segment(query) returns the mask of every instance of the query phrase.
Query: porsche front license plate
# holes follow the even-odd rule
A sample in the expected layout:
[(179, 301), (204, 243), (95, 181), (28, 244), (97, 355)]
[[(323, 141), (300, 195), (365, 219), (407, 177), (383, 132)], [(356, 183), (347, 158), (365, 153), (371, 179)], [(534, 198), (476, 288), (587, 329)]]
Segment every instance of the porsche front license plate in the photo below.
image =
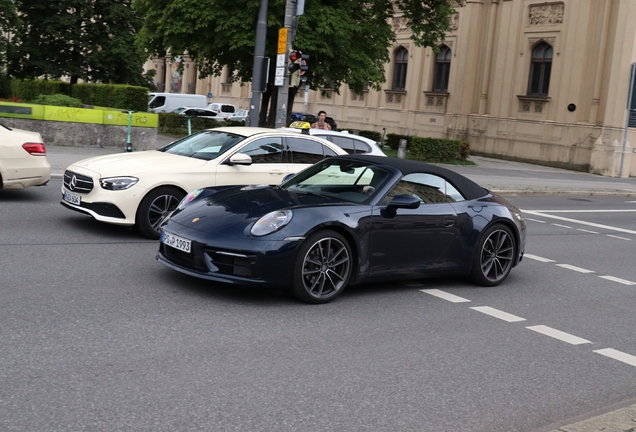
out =
[(162, 243), (163, 243), (169, 246), (187, 253), (190, 253), (191, 249), (191, 241), (174, 235), (163, 230), (161, 239)]
[(69, 203), (79, 206), (81, 202), (81, 198), (80, 195), (66, 191), (64, 191), (63, 194), (63, 200)]

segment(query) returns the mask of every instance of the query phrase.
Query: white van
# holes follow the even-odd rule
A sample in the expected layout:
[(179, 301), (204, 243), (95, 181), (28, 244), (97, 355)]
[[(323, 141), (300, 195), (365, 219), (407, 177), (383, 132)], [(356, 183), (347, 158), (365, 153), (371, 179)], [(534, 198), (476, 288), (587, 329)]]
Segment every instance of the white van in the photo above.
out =
[(205, 95), (170, 93), (162, 93), (155, 92), (147, 94), (149, 95), (148, 111), (153, 113), (170, 112), (180, 107), (205, 108), (207, 107), (207, 99)]

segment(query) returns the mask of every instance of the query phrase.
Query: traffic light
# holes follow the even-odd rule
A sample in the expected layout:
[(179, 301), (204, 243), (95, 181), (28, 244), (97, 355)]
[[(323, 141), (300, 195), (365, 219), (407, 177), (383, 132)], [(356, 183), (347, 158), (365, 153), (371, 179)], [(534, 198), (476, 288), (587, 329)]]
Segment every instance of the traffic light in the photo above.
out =
[(290, 86), (293, 87), (299, 86), (302, 82), (303, 85), (307, 80), (307, 76), (306, 71), (308, 70), (308, 66), (307, 61), (310, 56), (301, 52), (296, 50), (292, 50), (289, 54), (289, 61), (288, 70), (290, 74)]
[(311, 57), (307, 54), (302, 54), (301, 52), (300, 65), (300, 83), (303, 84), (307, 81), (307, 75), (306, 71), (308, 70), (308, 65), (307, 60)]

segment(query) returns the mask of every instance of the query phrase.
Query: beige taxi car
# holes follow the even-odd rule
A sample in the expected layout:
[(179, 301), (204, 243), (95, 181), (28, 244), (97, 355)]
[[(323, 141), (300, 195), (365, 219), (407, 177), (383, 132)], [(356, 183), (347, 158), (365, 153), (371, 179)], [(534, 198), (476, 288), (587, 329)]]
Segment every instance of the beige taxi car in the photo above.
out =
[(326, 140), (279, 129), (255, 128), (239, 126), (208, 129), (195, 133), (158, 150), (100, 156), (79, 161), (69, 166), (64, 173), (61, 203), (68, 208), (91, 216), (99, 221), (126, 226), (134, 226), (143, 236), (156, 239), (160, 236), (159, 226), (165, 217), (175, 209), (188, 192), (207, 186), (265, 184), (277, 185), (289, 174), (294, 174), (327, 157), (347, 154), (345, 150)]
[(0, 124), (0, 189), (22, 189), (33, 186), (39, 186), (47, 184), (50, 179), (51, 167), (46, 157), (46, 150), (40, 133), (10, 128)]

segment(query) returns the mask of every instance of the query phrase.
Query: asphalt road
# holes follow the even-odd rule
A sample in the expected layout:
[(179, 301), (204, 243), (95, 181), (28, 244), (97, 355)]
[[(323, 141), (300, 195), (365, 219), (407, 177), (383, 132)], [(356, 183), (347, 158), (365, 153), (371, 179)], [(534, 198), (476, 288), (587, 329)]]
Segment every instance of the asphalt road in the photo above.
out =
[(510, 197), (526, 213), (529, 229), (527, 256), (502, 287), (479, 288), (457, 278), (349, 287), (334, 303), (317, 306), (305, 305), (279, 293), (213, 284), (181, 275), (155, 262), (157, 245), (124, 228), (101, 224), (59, 205), (59, 178), (47, 186), (18, 192), (0, 191), (0, 329), (0, 431), (86, 430), (346, 431), (548, 431), (590, 416), (636, 402), (636, 341), (633, 336), (636, 270), (632, 264), (636, 245), (635, 201), (616, 197)]

